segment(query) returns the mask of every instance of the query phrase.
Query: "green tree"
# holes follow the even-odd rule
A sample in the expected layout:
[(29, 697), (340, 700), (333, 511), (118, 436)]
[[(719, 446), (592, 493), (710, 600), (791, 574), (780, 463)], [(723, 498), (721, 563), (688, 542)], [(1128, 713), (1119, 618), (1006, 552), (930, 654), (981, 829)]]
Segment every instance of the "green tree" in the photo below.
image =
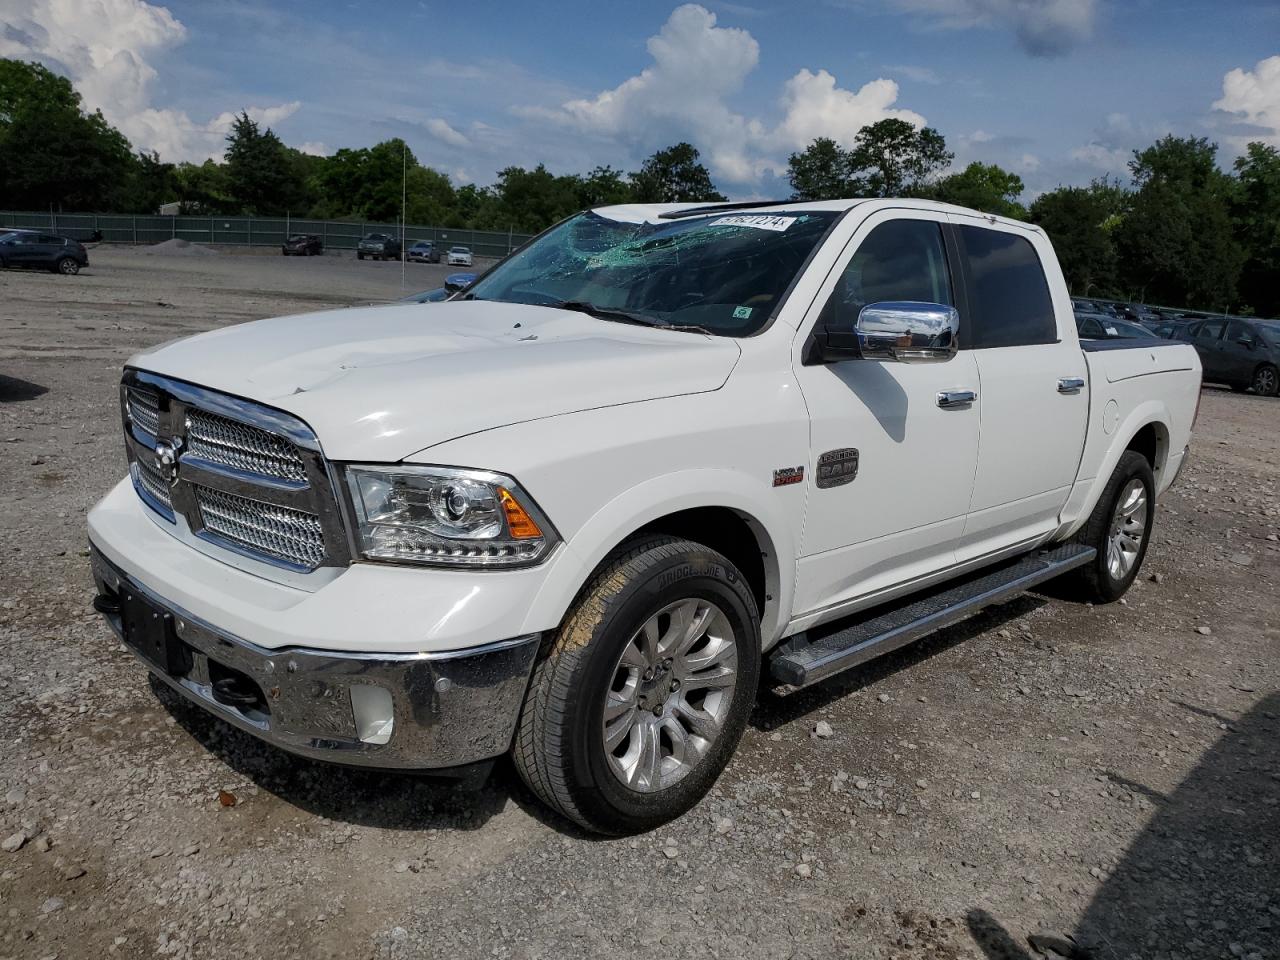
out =
[(304, 192), (288, 149), (270, 129), (261, 130), (256, 122), (243, 112), (235, 120), (228, 136), (225, 157), (227, 190), (232, 201), (242, 213), (253, 215), (283, 214), (292, 209), (299, 209), (305, 201)]
[(1087, 187), (1061, 187), (1043, 194), (1031, 204), (1029, 218), (1044, 229), (1049, 236), (1072, 293), (1081, 296), (1109, 296), (1117, 294), (1117, 256), (1113, 233), (1127, 201), (1127, 193), (1104, 178)]
[(38, 64), (0, 58), (0, 189), (0, 206), (10, 208), (76, 210), (100, 210), (123, 207), (129, 203), (137, 161), (125, 136), (107, 123), (100, 112), (85, 113), (80, 98), (67, 79)]
[(1017, 200), (1025, 188), (1021, 177), (996, 165), (973, 162), (961, 171), (942, 178), (922, 191), (924, 195), (943, 201), (1002, 216), (1026, 220), (1027, 209)]
[(1258, 142), (1248, 144), (1245, 155), (1236, 159), (1234, 166), (1238, 183), (1232, 212), (1236, 234), (1244, 248), (1245, 256), (1239, 287), (1240, 300), (1260, 316), (1280, 317), (1280, 149)]
[(831, 138), (821, 137), (816, 139), (800, 152), (791, 154), (788, 160), (788, 177), (793, 193), (793, 200), (823, 200), (847, 198), (858, 195), (862, 186), (852, 174), (852, 156)]
[(556, 176), (540, 164), (532, 170), (514, 166), (503, 169), (493, 190), (497, 198), (496, 221), (488, 225), (493, 229), (512, 229), (522, 232), (535, 232), (581, 209), (582, 180), (576, 176)]
[(860, 194), (880, 197), (911, 195), (922, 191), (934, 175), (947, 167), (954, 155), (946, 149), (945, 138), (936, 130), (927, 126), (918, 130), (909, 123), (899, 119), (886, 119), (863, 127), (856, 136), (850, 155), (851, 183), (860, 187)]
[(1129, 209), (1115, 231), (1121, 278), (1131, 296), (1149, 302), (1206, 309), (1225, 309), (1233, 304), (1245, 255), (1234, 235), (1229, 210), (1237, 183), (1216, 167), (1216, 145), (1203, 138), (1179, 138), (1168, 135), (1144, 151), (1136, 151), (1130, 165), (1136, 189)]
[(686, 141), (656, 152), (645, 160), (640, 171), (631, 174), (631, 184), (636, 202), (647, 203), (690, 202), (712, 202), (723, 201), (727, 198), (716, 190), (708, 170), (700, 161), (700, 152)]
[(578, 196), (579, 206), (584, 209), (600, 206), (630, 203), (633, 199), (633, 189), (627, 181), (624, 173), (606, 165), (596, 167), (580, 179), (580, 184)]
[(225, 167), (211, 158), (198, 165), (188, 162), (178, 164), (174, 172), (174, 177), (177, 195), (183, 213), (200, 214), (232, 213), (235, 209), (229, 194)]

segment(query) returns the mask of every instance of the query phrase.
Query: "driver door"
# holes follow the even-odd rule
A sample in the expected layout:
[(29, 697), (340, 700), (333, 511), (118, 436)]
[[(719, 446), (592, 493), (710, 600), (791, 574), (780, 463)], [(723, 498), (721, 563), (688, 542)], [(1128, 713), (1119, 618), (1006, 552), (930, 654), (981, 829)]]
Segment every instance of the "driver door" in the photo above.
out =
[[(962, 350), (946, 362), (910, 363), (856, 359), (806, 365), (803, 344), (816, 324), (851, 332), (862, 307), (879, 301), (915, 301), (955, 305), (956, 299), (944, 232), (945, 214), (903, 209), (875, 213), (860, 225), (824, 283), (797, 340), (794, 369), (810, 415), (810, 461), (806, 471), (807, 505), (796, 594), (797, 615), (813, 614), (806, 624), (834, 617), (876, 593), (926, 577), (953, 565), (966, 519), (976, 471), (979, 440), (979, 403), (940, 406), (940, 393), (979, 389), (977, 366), (972, 351)], [(818, 485), (819, 465), (857, 450), (857, 473), (838, 485)]]

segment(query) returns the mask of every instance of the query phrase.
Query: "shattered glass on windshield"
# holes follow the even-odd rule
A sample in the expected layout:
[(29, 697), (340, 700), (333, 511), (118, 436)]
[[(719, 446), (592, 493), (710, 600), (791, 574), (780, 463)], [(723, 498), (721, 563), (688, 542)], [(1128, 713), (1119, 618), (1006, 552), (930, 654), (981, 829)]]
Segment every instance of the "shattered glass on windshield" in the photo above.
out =
[(737, 337), (751, 335), (766, 325), (798, 271), (839, 214), (827, 211), (783, 212), (775, 214), (710, 214), (655, 222), (629, 222), (589, 212), (575, 217), (541, 237), (497, 267), (468, 291), (467, 298), (575, 308), (608, 320), (700, 329), (708, 333)]

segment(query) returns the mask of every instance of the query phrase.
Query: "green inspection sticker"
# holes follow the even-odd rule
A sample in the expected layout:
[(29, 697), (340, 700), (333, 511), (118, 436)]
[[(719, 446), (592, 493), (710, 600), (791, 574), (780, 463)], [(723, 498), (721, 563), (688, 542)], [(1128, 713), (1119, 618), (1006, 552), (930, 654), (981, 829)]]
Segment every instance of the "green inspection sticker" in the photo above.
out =
[(732, 316), (736, 319), (749, 319), (753, 313), (753, 308), (746, 306), (739, 306), (734, 308)]

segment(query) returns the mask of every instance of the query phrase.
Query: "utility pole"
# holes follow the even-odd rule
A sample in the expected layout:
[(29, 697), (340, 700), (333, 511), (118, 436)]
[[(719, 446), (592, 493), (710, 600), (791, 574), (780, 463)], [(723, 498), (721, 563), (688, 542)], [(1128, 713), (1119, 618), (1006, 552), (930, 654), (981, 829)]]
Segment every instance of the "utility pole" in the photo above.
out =
[(407, 143), (402, 142), (402, 197), (401, 222), (401, 249), (400, 253), (401, 269), (401, 290), (405, 290), (405, 268), (406, 262), (405, 239), (405, 230), (407, 199)]

